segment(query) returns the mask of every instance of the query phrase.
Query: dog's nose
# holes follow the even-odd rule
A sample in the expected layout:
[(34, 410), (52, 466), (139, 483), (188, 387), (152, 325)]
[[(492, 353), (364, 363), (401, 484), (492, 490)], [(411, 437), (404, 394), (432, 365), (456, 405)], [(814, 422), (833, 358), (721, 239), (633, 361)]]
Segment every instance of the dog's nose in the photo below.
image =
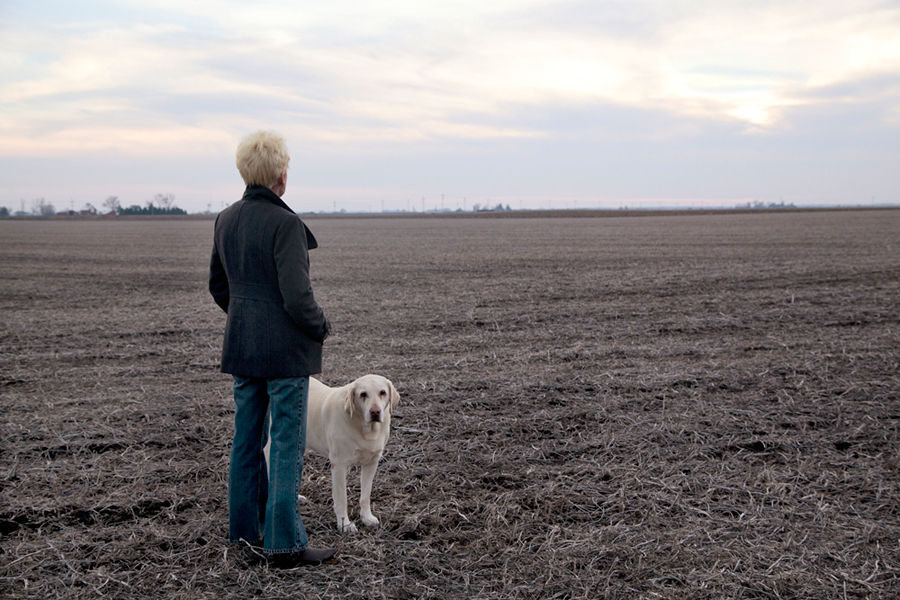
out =
[(370, 418), (372, 422), (380, 422), (381, 420), (381, 410), (377, 408), (374, 408), (370, 410)]

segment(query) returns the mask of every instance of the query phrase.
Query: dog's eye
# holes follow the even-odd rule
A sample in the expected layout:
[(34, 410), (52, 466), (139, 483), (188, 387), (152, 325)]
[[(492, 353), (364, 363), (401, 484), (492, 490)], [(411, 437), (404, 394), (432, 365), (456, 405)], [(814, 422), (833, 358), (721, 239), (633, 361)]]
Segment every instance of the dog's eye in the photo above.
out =
[(379, 395), (383, 397), (386, 396), (386, 392), (385, 390), (381, 390), (379, 393)]
[(362, 399), (366, 399), (368, 396), (367, 392), (361, 392), (360, 394), (360, 398)]

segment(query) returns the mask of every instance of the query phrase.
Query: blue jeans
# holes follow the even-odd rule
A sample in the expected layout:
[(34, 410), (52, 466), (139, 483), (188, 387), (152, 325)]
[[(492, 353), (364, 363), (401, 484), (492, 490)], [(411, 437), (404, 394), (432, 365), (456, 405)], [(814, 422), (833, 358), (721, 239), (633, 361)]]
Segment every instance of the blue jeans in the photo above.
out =
[[(262, 545), (266, 554), (278, 554), (303, 551), (308, 545), (308, 538), (299, 512), (298, 497), (302, 475), (306, 433), (309, 377), (271, 379), (234, 377), (235, 425), (228, 480), (229, 536), (231, 542)], [(270, 417), (271, 425), (270, 466), (268, 473), (263, 450), (268, 438)]]

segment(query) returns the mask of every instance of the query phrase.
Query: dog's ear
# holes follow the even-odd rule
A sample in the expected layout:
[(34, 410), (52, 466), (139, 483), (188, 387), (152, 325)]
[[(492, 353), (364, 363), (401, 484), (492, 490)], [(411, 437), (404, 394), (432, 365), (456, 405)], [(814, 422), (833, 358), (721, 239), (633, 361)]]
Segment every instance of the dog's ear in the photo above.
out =
[(392, 410), (399, 403), (400, 399), (399, 394), (393, 384), (389, 379), (388, 382), (390, 393), (390, 407)]
[(351, 385), (346, 388), (345, 396), (344, 401), (344, 410), (353, 418), (355, 405), (354, 398), (356, 391), (356, 385)]

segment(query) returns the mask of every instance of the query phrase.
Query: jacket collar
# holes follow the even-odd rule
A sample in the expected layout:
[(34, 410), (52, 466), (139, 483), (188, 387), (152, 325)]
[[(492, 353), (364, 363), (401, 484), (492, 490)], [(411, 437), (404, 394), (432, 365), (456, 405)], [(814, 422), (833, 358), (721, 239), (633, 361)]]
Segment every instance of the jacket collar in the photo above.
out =
[(242, 200), (263, 200), (274, 204), (293, 214), (296, 214), (293, 210), (284, 203), (283, 200), (268, 188), (261, 185), (250, 185), (246, 187)]
[[(292, 209), (283, 202), (283, 200), (268, 188), (261, 185), (250, 185), (246, 187), (242, 200), (253, 201), (267, 201), (287, 211), (291, 214), (297, 215)], [(310, 250), (319, 247), (316, 239), (305, 223), (301, 220), (301, 224), (303, 225), (307, 240), (307, 246)]]

